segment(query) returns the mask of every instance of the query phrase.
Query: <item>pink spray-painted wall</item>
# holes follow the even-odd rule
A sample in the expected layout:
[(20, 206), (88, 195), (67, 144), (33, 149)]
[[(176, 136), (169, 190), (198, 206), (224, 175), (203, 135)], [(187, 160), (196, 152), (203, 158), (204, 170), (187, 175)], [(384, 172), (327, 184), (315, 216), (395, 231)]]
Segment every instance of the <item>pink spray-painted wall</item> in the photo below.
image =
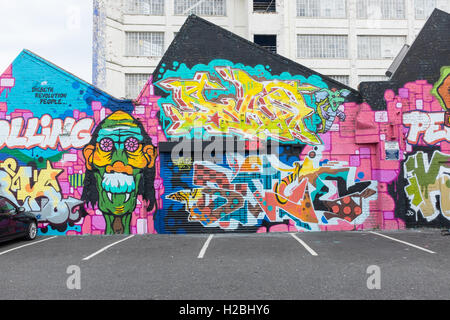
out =
[[(285, 73), (276, 74), (264, 66), (253, 67), (214, 59), (210, 64), (191, 67), (181, 64), (156, 81), (151, 77), (136, 100), (118, 100), (69, 74), (30, 52), (24, 51), (0, 77), (0, 190), (3, 197), (36, 215), (41, 234), (75, 235), (217, 232), (263, 232), (364, 230), (377, 229), (393, 230), (450, 219), (449, 183), (450, 165), (450, 125), (448, 109), (449, 67), (442, 67), (439, 81), (432, 83), (422, 80), (409, 81), (394, 89), (385, 89), (383, 97), (386, 108), (379, 110), (365, 102), (348, 101), (349, 90), (331, 85), (317, 75), (307, 77)], [(206, 152), (218, 138), (243, 137), (244, 150), (226, 149), (211, 159), (205, 159)], [(174, 136), (189, 141), (201, 140), (200, 149), (191, 151), (185, 157), (174, 156), (173, 149), (179, 145)], [(156, 94), (157, 88), (166, 95)]]

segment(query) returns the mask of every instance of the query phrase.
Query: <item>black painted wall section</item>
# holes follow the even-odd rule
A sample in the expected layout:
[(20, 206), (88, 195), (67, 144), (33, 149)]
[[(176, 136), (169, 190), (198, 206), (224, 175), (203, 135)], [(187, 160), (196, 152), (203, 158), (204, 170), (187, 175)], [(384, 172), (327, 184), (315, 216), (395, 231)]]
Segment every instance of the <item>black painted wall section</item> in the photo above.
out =
[[(284, 72), (288, 72), (292, 75), (301, 75), (308, 77), (311, 75), (319, 75), (329, 88), (344, 89), (350, 90), (351, 94), (347, 97), (347, 101), (353, 101), (355, 102), (362, 101), (358, 91), (343, 84), (331, 78), (314, 71), (289, 59), (273, 53), (237, 35), (194, 15), (190, 15), (187, 19), (172, 43), (161, 60), (153, 75), (154, 82), (159, 79), (160, 71), (162, 64), (171, 65), (173, 61), (185, 64), (190, 68), (198, 64), (207, 64), (211, 61), (217, 59), (225, 59), (235, 63), (241, 63), (248, 66), (265, 65), (270, 66), (272, 75), (278, 75)], [(168, 94), (156, 87), (155, 94), (165, 97)]]
[(439, 79), (441, 66), (450, 64), (450, 14), (440, 10), (435, 9), (416, 38), (402, 62), (390, 79), (402, 83), (409, 81), (421, 79), (426, 80), (430, 83), (434, 83)]
[[(427, 221), (420, 212), (416, 212), (410, 209), (409, 200), (405, 192), (405, 187), (408, 187), (408, 182), (405, 178), (405, 174), (404, 165), (407, 160), (401, 162), (399, 175), (397, 180), (389, 184), (388, 185), (388, 191), (394, 200), (395, 202), (395, 217), (400, 218), (404, 221), (407, 228), (425, 227), (440, 228), (450, 228), (450, 221), (441, 214), (440, 214), (431, 221)], [(420, 151), (428, 155), (428, 159), (432, 159), (433, 153), (440, 150), (438, 146), (413, 146), (413, 151), (406, 155), (406, 159)], [(440, 200), (439, 197), (436, 201), (436, 207), (438, 211), (441, 211), (440, 204)]]
[(432, 84), (438, 80), (440, 75), (440, 70), (442, 66), (450, 65), (450, 14), (436, 8), (430, 17), (427, 21), (396, 70), (391, 77), (389, 81), (365, 82), (360, 83), (358, 89), (364, 101), (368, 103), (375, 111), (386, 110), (386, 104), (384, 98), (384, 93), (387, 89), (391, 89), (397, 92), (405, 83), (417, 80), (426, 80)]

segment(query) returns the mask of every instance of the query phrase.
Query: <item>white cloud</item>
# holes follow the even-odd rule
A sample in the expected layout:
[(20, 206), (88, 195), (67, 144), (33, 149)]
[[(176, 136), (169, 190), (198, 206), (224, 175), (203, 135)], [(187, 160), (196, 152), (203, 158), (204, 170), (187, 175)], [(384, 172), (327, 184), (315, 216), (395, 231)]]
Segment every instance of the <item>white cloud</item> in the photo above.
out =
[(66, 70), (87, 81), (92, 82), (91, 72), (92, 68), (92, 0), (0, 0), (0, 73), (2, 73), (23, 49), (28, 49)]

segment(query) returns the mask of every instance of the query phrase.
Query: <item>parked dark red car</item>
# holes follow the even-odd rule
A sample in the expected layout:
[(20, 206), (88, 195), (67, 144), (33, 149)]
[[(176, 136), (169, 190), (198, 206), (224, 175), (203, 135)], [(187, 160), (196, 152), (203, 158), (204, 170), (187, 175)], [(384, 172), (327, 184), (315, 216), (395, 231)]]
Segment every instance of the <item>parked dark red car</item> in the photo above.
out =
[(32, 240), (36, 238), (37, 232), (37, 220), (35, 216), (31, 213), (25, 211), (24, 207), (19, 207), (15, 205), (10, 201), (4, 197), (0, 196), (0, 241), (4, 241), (9, 240), (16, 238), (22, 237), (28, 240)]

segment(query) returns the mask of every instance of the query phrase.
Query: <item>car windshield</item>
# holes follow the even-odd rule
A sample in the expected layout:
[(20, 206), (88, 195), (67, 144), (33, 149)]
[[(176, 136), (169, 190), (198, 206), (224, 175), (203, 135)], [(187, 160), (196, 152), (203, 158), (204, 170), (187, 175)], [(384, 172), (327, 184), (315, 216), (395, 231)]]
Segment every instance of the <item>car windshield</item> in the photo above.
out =
[(9, 201), (4, 198), (0, 198), (0, 213), (8, 213), (14, 210), (15, 209), (14, 207)]

